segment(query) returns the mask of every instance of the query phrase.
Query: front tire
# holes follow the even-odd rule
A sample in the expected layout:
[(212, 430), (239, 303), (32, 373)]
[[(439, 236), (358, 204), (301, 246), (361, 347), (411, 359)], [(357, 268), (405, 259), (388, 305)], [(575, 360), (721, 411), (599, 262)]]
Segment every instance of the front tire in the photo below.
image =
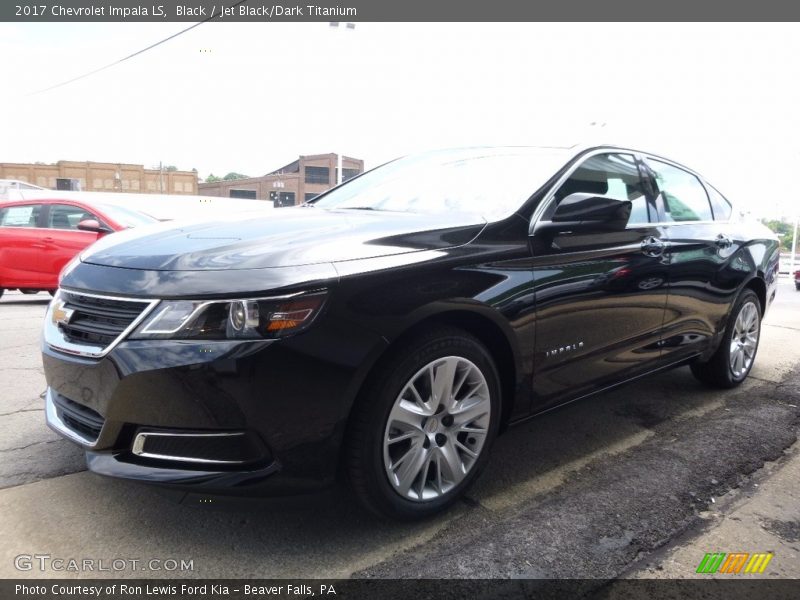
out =
[(720, 346), (708, 362), (692, 362), (691, 369), (695, 377), (702, 382), (716, 387), (731, 388), (738, 386), (746, 379), (754, 363), (760, 338), (761, 316), (761, 307), (757, 296), (751, 289), (745, 289), (738, 299), (733, 309)]
[(382, 516), (406, 520), (421, 518), (440, 512), (457, 501), (483, 469), (499, 426), (501, 405), (499, 379), (493, 359), (481, 342), (464, 331), (447, 327), (417, 337), (400, 347), (374, 372), (355, 406), (348, 431), (346, 467), (351, 486), (362, 503), (369, 509)]

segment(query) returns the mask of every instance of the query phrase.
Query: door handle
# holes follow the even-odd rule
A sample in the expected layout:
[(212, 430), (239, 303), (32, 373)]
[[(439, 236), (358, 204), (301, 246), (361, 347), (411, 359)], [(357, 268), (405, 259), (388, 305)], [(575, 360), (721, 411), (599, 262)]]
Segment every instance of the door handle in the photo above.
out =
[(666, 248), (667, 244), (658, 238), (653, 236), (649, 236), (642, 241), (641, 245), (641, 249), (644, 254), (651, 257), (657, 257), (662, 255), (665, 248)]
[(50, 237), (46, 237), (42, 238), (42, 241), (46, 243), (52, 243), (55, 241), (54, 238)]
[(719, 234), (715, 239), (715, 244), (720, 248), (726, 248), (730, 247), (733, 243), (731, 239), (723, 234)]

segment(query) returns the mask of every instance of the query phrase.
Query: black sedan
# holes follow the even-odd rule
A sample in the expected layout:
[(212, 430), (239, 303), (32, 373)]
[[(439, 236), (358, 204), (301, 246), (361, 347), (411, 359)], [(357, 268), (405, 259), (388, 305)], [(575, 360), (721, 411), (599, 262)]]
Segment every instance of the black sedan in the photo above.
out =
[(66, 267), (45, 319), (42, 349), (47, 382), (46, 413), (49, 426), (86, 449), (88, 468), (97, 473), (173, 487), (195, 500), (214, 494), (293, 494), (318, 489), (344, 476), (364, 505), (377, 512), (399, 518), (423, 517), (451, 505), (478, 476), (499, 431), (547, 410), (662, 369), (688, 365), (701, 381), (724, 388), (739, 385), (753, 368), (762, 319), (776, 292), (779, 242), (764, 226), (734, 220), (730, 203), (698, 174), (664, 157), (615, 147), (588, 148), (476, 148), (435, 152), (399, 159), (364, 174), (299, 207), (219, 221), (147, 226), (102, 240)]

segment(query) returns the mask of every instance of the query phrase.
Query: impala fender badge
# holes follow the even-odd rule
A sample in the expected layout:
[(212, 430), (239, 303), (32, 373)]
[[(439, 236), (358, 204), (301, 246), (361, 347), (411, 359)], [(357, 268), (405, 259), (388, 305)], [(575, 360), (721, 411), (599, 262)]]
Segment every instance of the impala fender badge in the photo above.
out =
[(581, 341), (551, 349), (546, 351), (546, 357), (550, 357), (567, 353), (575, 351), (580, 349), (584, 347), (584, 341)]

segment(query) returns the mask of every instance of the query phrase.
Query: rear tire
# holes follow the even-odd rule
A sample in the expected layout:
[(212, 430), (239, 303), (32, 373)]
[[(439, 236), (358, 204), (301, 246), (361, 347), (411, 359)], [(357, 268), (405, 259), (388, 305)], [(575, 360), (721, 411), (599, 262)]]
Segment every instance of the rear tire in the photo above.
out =
[(720, 345), (714, 355), (706, 362), (695, 362), (691, 364), (691, 371), (696, 378), (707, 385), (723, 388), (732, 388), (741, 384), (747, 377), (754, 363), (760, 339), (761, 309), (758, 297), (751, 289), (745, 289), (735, 303)]
[(0, 297), (1, 299), (3, 295), (5, 290), (2, 288), (0, 288)]
[(372, 373), (353, 410), (346, 438), (345, 468), (351, 487), (363, 505), (378, 515), (405, 520), (419, 519), (440, 512), (454, 503), (475, 480), (487, 462), (490, 449), (498, 431), (501, 411), (499, 376), (492, 357), (480, 341), (462, 330), (449, 327), (441, 327), (413, 339), (399, 347)]

